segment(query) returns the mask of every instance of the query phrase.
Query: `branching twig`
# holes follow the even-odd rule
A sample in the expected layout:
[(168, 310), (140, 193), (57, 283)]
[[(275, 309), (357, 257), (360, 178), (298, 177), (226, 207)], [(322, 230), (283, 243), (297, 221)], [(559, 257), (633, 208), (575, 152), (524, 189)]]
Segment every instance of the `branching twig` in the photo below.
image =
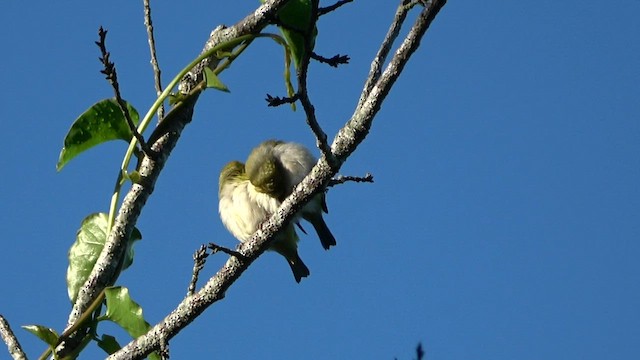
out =
[(411, 8), (406, 5), (409, 1), (403, 0), (397, 10), (396, 15), (380, 48), (371, 65), (371, 69), (355, 111), (352, 117), (344, 128), (340, 130), (332, 148), (339, 159), (346, 159), (366, 136), (372, 124), (371, 120), (379, 110), (382, 103), (411, 56), (419, 46), (422, 37), (439, 11), (445, 4), (447, 0), (425, 0), (423, 9), (418, 16), (409, 32), (397, 50), (382, 74), (381, 69), (394, 41), (397, 37), (401, 26), (405, 21), (407, 13)]
[(299, 98), (299, 94), (294, 94), (294, 96), (290, 97), (277, 97), (272, 96), (269, 94), (267, 94), (265, 99), (267, 102), (269, 107), (276, 107), (285, 104), (290, 104), (296, 102)]
[[(161, 336), (165, 336), (169, 339), (191, 322), (211, 304), (223, 298), (226, 291), (241, 275), (255, 259), (267, 249), (272, 239), (295, 215), (299, 208), (324, 188), (339, 169), (330, 165), (325, 158), (321, 158), (312, 171), (294, 190), (284, 201), (276, 213), (246, 242), (240, 244), (238, 251), (243, 254), (245, 258), (230, 257), (224, 266), (195, 294), (184, 299), (167, 317), (157, 324), (146, 334), (133, 341), (114, 354), (108, 359), (138, 359), (158, 348)], [(361, 105), (357, 107), (352, 117), (344, 128), (340, 130), (333, 143), (332, 148), (340, 161), (344, 161), (357, 147), (367, 134), (374, 118), (380, 108), (382, 102), (412, 54), (417, 48), (421, 38), (446, 0), (433, 0), (427, 4), (383, 73)], [(276, 4), (283, 4), (276, 0), (261, 7), (255, 14), (275, 14), (263, 8)]]
[[(161, 72), (157, 58), (154, 34), (154, 31), (151, 14), (150, 0), (143, 0), (144, 8), (144, 18), (145, 26), (147, 31), (148, 41), (150, 52), (151, 63), (153, 68), (154, 74), (154, 80), (157, 97), (163, 92), (161, 81)], [(161, 121), (164, 116), (164, 103), (159, 108), (157, 113), (158, 117), (158, 121)]]
[(201, 245), (196, 251), (193, 255), (194, 264), (192, 272), (192, 277), (188, 287), (187, 296), (191, 296), (195, 291), (200, 272), (204, 266), (207, 258), (209, 255), (207, 251), (207, 247), (205, 245)]
[(306, 115), (307, 123), (315, 135), (317, 146), (321, 151), (325, 158), (329, 159), (331, 164), (335, 163), (333, 155), (327, 141), (327, 136), (320, 126), (315, 115), (315, 109), (308, 95), (307, 82), (307, 73), (312, 51), (311, 51), (314, 40), (313, 35), (318, 16), (318, 8), (319, 0), (311, 0), (311, 10), (309, 27), (306, 30), (304, 36), (305, 43), (304, 45), (305, 49), (303, 57), (297, 70), (298, 84), (298, 88), (297, 95), (302, 105)]
[[(159, 340), (162, 334), (170, 338), (190, 323), (211, 304), (223, 298), (226, 291), (241, 275), (256, 258), (266, 250), (274, 236), (294, 217), (299, 208), (319, 192), (322, 191), (339, 169), (330, 165), (325, 158), (321, 158), (312, 171), (294, 190), (284, 201), (276, 213), (246, 242), (240, 244), (238, 251), (243, 254), (245, 258), (230, 257), (224, 266), (198, 291), (192, 296), (186, 298), (163, 320), (157, 324), (146, 334), (133, 341), (114, 354), (108, 359), (140, 358), (159, 347)], [(385, 70), (361, 105), (357, 107), (351, 119), (335, 138), (332, 148), (340, 161), (344, 161), (357, 147), (367, 134), (374, 118), (380, 108), (382, 102), (412, 54), (417, 48), (422, 37), (433, 19), (445, 2), (434, 0), (427, 4)], [(255, 13), (264, 14), (263, 10)]]
[(319, 55), (314, 52), (311, 53), (311, 58), (321, 63), (325, 63), (332, 67), (336, 67), (341, 64), (348, 64), (348, 63), (350, 59), (348, 55), (342, 55), (338, 54), (330, 58), (327, 58)]
[[(168, 158), (180, 137), (183, 129), (192, 119), (194, 106), (198, 98), (197, 94), (176, 105), (167, 115), (150, 137), (153, 149), (159, 153), (153, 157), (145, 156), (138, 169), (140, 176), (148, 180), (141, 184), (133, 184), (128, 194), (124, 197), (102, 252), (88, 278), (78, 293), (78, 297), (69, 316), (67, 328), (71, 328), (92, 302), (105, 287), (110, 285), (118, 271), (118, 265), (125, 251), (128, 239), (147, 200), (153, 191), (154, 185)], [(220, 26), (215, 29), (206, 43), (203, 52), (230, 41), (253, 34), (259, 33), (289, 0), (270, 0), (237, 24), (228, 28)], [(207, 58), (186, 75), (180, 84), (180, 91), (187, 93), (197, 86), (204, 76), (204, 67), (217, 64), (218, 60), (213, 56)], [(70, 354), (80, 343), (82, 336), (78, 337), (72, 336), (60, 345), (58, 355), (62, 357), (66, 354)], [(184, 322), (173, 323), (172, 327), (163, 332), (169, 339), (194, 319), (186, 317)], [(142, 350), (135, 351), (138, 359), (158, 348), (157, 339)], [(198, 314), (214, 301), (200, 303), (205, 306), (197, 310)], [(221, 299), (222, 295), (218, 294), (214, 298)], [(222, 287), (226, 289), (233, 281)], [(248, 266), (251, 260), (243, 265)]]
[(109, 81), (113, 88), (116, 100), (124, 116), (133, 136), (135, 136), (139, 143), (144, 153), (150, 156), (152, 153), (143, 138), (141, 134), (137, 131), (136, 126), (133, 122), (125, 102), (121, 97), (115, 64), (110, 61), (110, 54), (106, 48), (106, 39), (107, 31), (101, 26), (98, 31), (99, 37), (99, 41), (94, 42), (100, 48), (101, 54), (100, 60), (104, 67), (100, 72), (105, 75), (106, 79)]
[[(356, 108), (351, 118), (334, 139), (331, 149), (335, 158), (322, 156), (311, 173), (295, 189), (268, 221), (247, 241), (239, 245), (238, 251), (243, 257), (230, 257), (222, 268), (200, 289), (191, 296), (186, 297), (167, 317), (152, 327), (148, 333), (134, 340), (112, 355), (108, 359), (139, 359), (161, 347), (161, 342), (169, 340), (188, 325), (209, 306), (224, 297), (226, 291), (242, 274), (260, 254), (266, 251), (276, 234), (292, 220), (299, 209), (314, 196), (323, 190), (332, 178), (339, 170), (341, 165), (365, 138), (382, 103), (412, 54), (417, 48), (421, 38), (446, 0), (425, 1), (425, 6), (384, 71), (368, 81), (372, 83)], [(81, 289), (69, 320), (71, 324), (87, 305), (110, 280), (115, 270), (109, 263), (118, 262), (131, 232), (171, 151), (176, 144), (185, 125), (191, 120), (197, 95), (179, 104), (168, 114), (163, 122), (169, 124), (154, 139), (153, 148), (160, 153), (156, 158), (144, 157), (139, 170), (141, 176), (150, 179), (145, 185), (134, 184), (122, 203), (104, 249), (89, 278)], [(239, 23), (229, 28), (218, 27), (205, 46), (205, 49), (246, 34), (254, 34), (263, 29), (288, 0), (269, 0)], [(181, 89), (188, 89), (190, 84), (197, 84), (202, 78), (202, 67), (197, 67), (184, 80)], [(307, 53), (304, 69), (305, 74), (310, 55)], [(303, 83), (306, 90), (306, 77)]]
[(330, 6), (324, 7), (318, 9), (318, 16), (322, 16), (326, 14), (335, 10), (343, 5), (344, 5), (353, 1), (354, 0), (342, 0), (338, 1), (334, 4)]
[(14, 360), (26, 360), (27, 358), (17, 338), (11, 329), (9, 324), (4, 317), (0, 315), (0, 336), (7, 346), (9, 353)]
[(418, 2), (417, 0), (402, 0), (397, 10), (393, 21), (381, 45), (379, 50), (371, 64), (370, 71), (359, 101), (358, 106), (359, 108), (369, 95), (372, 88), (378, 80), (380, 76), (382, 67), (384, 64), (393, 44), (398, 37), (401, 27), (405, 20), (408, 13)]
[(246, 257), (241, 253), (237, 251), (221, 246), (218, 245), (211, 242), (211, 243), (208, 244), (208, 248), (211, 250), (211, 254), (214, 254), (218, 252), (221, 252), (231, 256), (246, 260)]
[(369, 173), (366, 173), (364, 177), (346, 176), (340, 175), (331, 179), (328, 185), (328, 187), (332, 187), (336, 185), (342, 184), (346, 182), (355, 182), (359, 183), (363, 182), (372, 183), (374, 182), (373, 175)]

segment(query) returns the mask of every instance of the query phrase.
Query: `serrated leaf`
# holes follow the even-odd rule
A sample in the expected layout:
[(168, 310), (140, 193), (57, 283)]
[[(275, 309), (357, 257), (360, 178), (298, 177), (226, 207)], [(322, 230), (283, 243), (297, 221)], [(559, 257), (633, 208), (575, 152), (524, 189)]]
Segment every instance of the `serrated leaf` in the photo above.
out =
[(51, 347), (56, 346), (57, 342), (58, 342), (59, 336), (56, 331), (50, 328), (40, 325), (26, 325), (21, 327), (26, 330), (35, 335), (46, 343)]
[[(123, 114), (118, 105), (115, 99), (104, 99), (93, 105), (76, 119), (66, 135), (56, 168), (58, 172), (72, 159), (81, 153), (95, 146), (108, 141), (121, 139), (128, 142), (132, 139), (132, 134)], [(126, 103), (132, 121), (137, 125), (139, 121), (139, 115), (135, 108), (128, 103)]]
[[(67, 281), (68, 295), (71, 301), (75, 303), (78, 292), (90, 274), (106, 242), (108, 221), (108, 215), (104, 213), (95, 213), (88, 216), (82, 221), (81, 226), (77, 233), (76, 240), (70, 249), (68, 254), (69, 264), (67, 271)], [(123, 270), (130, 266), (133, 261), (133, 244), (142, 238), (140, 231), (135, 227), (131, 236), (131, 241), (128, 242), (125, 257), (123, 261)]]
[(206, 67), (205, 66), (204, 71), (204, 72), (206, 83), (207, 88), (212, 88), (225, 92), (230, 92), (227, 86), (223, 84), (219, 78), (210, 68)]
[(102, 335), (101, 339), (96, 340), (98, 346), (102, 349), (108, 354), (110, 355), (116, 352), (121, 349), (121, 345), (117, 342), (116, 338), (110, 335)]
[(131, 337), (136, 338), (144, 334), (150, 329), (150, 325), (144, 320), (142, 308), (136, 302), (131, 299), (127, 288), (123, 287), (110, 287), (105, 290), (105, 295), (107, 307), (105, 317), (121, 326)]

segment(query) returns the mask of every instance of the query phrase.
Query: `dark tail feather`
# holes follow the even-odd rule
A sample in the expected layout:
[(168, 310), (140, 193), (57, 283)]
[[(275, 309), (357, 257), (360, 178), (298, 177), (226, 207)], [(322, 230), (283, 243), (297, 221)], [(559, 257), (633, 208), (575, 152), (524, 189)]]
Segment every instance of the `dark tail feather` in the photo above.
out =
[(329, 229), (327, 225), (321, 216), (315, 216), (312, 218), (307, 219), (313, 226), (317, 234), (324, 249), (327, 250), (332, 246), (335, 246), (337, 243), (335, 238)]
[(296, 252), (295, 257), (287, 259), (290, 266), (293, 274), (297, 283), (300, 283), (301, 279), (310, 275), (310, 271)]

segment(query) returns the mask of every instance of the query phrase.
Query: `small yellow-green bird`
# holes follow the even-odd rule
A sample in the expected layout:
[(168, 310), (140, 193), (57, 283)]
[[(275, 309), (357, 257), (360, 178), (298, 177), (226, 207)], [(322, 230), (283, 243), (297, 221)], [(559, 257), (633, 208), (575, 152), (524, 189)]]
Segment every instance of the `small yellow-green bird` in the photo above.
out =
[[(317, 160), (306, 147), (298, 143), (275, 140), (267, 140), (253, 149), (246, 162), (246, 174), (257, 191), (268, 195), (282, 202), (306, 176), (311, 171)], [(327, 211), (325, 192), (318, 194), (301, 209), (298, 215), (312, 224), (325, 250), (336, 244), (336, 240), (324, 220), (322, 213)]]
[[(246, 173), (244, 164), (233, 160), (222, 169), (219, 179), (219, 211), (222, 222), (232, 235), (242, 242), (246, 241), (256, 232), (260, 225), (270, 217), (277, 209), (282, 202), (277, 199), (256, 189), (251, 183)], [(270, 250), (276, 251), (286, 259), (297, 283), (304, 277), (310, 276), (309, 270), (300, 257), (297, 250), (297, 243), (299, 239), (291, 222), (277, 236), (270, 246)], [(266, 182), (277, 182), (273, 179), (265, 179)]]

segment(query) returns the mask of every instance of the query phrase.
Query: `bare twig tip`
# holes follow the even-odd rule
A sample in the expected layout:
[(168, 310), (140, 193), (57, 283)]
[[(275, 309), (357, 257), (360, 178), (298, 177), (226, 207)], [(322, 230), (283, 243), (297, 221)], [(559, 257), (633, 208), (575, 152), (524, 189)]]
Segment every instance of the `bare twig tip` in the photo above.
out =
[(330, 58), (326, 58), (313, 52), (311, 54), (311, 58), (321, 63), (323, 63), (327, 64), (332, 67), (338, 67), (338, 65), (344, 64), (348, 64), (350, 59), (348, 55), (343, 55), (337, 54)]
[(246, 259), (246, 256), (237, 251), (221, 246), (218, 245), (214, 243), (209, 243), (208, 247), (211, 251), (212, 255), (218, 252), (222, 252), (228, 255), (236, 257), (240, 259)]
[(320, 8), (318, 10), (318, 16), (321, 16), (333, 11), (344, 5), (353, 1), (354, 0), (342, 0), (338, 1), (334, 4), (326, 7)]
[(299, 95), (297, 94), (291, 97), (277, 97), (272, 96), (269, 94), (267, 94), (265, 99), (267, 102), (269, 107), (276, 107), (285, 104), (290, 104), (295, 102), (299, 99)]
[(363, 177), (351, 176), (338, 175), (338, 176), (330, 180), (328, 187), (330, 187), (348, 182), (355, 182), (360, 183), (364, 182), (369, 183), (373, 183), (374, 181), (373, 175), (369, 173), (366, 173)]

